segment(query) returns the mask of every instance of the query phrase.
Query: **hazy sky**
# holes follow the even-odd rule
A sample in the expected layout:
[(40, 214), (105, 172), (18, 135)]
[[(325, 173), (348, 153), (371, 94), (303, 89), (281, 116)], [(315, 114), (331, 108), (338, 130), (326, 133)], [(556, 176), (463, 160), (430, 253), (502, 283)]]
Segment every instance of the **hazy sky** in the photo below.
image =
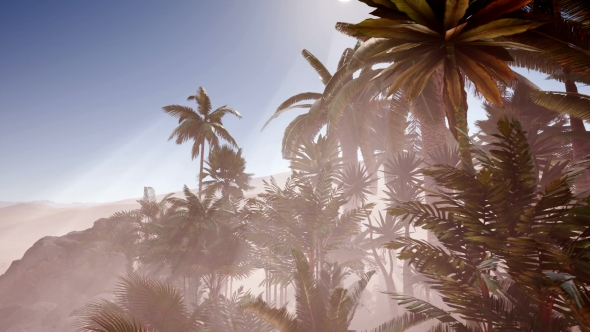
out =
[[(208, 91), (214, 108), (227, 104), (240, 112), (244, 119), (226, 118), (225, 124), (244, 151), (249, 172), (262, 176), (287, 170), (287, 163), (280, 158), (280, 146), (283, 130), (297, 113), (277, 119), (261, 133), (260, 128), (283, 100), (299, 92), (323, 90), (317, 75), (300, 55), (303, 48), (310, 50), (333, 71), (343, 49), (354, 45), (355, 41), (336, 32), (333, 27), (337, 21), (356, 22), (368, 17), (369, 8), (357, 1), (345, 2), (334, 0), (259, 0), (125, 1), (105, 0), (67, 1), (35, 1), (3, 0), (0, 4), (0, 201), (52, 200), (59, 202), (103, 202), (141, 196), (144, 186), (153, 186), (158, 194), (180, 190), (184, 184), (195, 188), (199, 162), (190, 160), (190, 144), (179, 146), (167, 138), (178, 122), (163, 113), (160, 107), (171, 104), (193, 105), (185, 100), (202, 85)], [(470, 103), (472, 121), (483, 116)], [(542, 76), (536, 75), (536, 83), (541, 83)]]

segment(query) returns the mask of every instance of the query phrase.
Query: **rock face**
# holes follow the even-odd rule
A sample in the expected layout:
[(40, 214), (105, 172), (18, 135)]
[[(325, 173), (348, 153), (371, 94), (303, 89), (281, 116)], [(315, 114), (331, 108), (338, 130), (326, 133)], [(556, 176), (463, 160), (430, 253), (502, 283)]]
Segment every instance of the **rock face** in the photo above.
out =
[(61, 237), (45, 237), (36, 242), (24, 255), (21, 260), (14, 261), (4, 275), (0, 275), (0, 332), (54, 332), (72, 331), (70, 313), (75, 309), (84, 305), (89, 299), (112, 290), (117, 281), (117, 275), (125, 274), (125, 260), (121, 257), (107, 254), (99, 250), (94, 232), (105, 226), (106, 219), (99, 219), (92, 228), (81, 232), (73, 232)]

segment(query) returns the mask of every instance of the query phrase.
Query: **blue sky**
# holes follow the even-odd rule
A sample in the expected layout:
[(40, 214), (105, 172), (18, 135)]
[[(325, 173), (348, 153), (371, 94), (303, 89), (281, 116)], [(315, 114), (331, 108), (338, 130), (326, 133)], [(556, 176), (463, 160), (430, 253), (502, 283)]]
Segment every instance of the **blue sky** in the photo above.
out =
[[(301, 49), (309, 49), (333, 71), (342, 50), (353, 45), (355, 41), (336, 32), (333, 27), (337, 21), (357, 22), (368, 17), (369, 8), (357, 1), (317, 0), (280, 1), (264, 0), (169, 1), (27, 1), (5, 0), (0, 3), (0, 201), (52, 200), (59, 202), (104, 202), (140, 196), (144, 186), (153, 186), (158, 193), (177, 191), (185, 184), (195, 187), (198, 162), (190, 160), (190, 144), (179, 146), (166, 139), (177, 123), (163, 112), (160, 107), (171, 104), (191, 105), (185, 98), (202, 85), (208, 91), (214, 107), (225, 105), (235, 108), (243, 115), (243, 119), (226, 118), (226, 125), (244, 151), (250, 172), (262, 176), (287, 170), (287, 163), (280, 159), (280, 143), (283, 130), (296, 113), (279, 118), (261, 133), (260, 128), (283, 100), (298, 92), (321, 91), (322, 85), (317, 76), (301, 56)], [(553, 88), (542, 77), (536, 74), (535, 81), (547, 89)], [(482, 117), (476, 106), (471, 106), (471, 121)]]

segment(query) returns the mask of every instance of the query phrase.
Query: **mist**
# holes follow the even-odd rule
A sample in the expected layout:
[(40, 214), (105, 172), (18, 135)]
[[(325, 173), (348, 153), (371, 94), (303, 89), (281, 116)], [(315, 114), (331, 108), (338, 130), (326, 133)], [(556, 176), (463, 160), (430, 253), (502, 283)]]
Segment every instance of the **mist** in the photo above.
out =
[(0, 332), (48, 331), (155, 332), (295, 332), (590, 331), (590, 137), (586, 128), (590, 117), (590, 7), (583, 0), (345, 0), (175, 2), (166, 4), (151, 0), (140, 3), (106, 3), (6, 2), (0, 6), (0, 320)]

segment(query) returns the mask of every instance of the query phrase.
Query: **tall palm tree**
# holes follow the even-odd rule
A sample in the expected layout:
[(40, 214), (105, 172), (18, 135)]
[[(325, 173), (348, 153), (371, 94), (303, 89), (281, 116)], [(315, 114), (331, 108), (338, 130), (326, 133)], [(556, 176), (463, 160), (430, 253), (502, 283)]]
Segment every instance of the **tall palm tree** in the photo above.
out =
[(403, 87), (407, 88), (407, 97), (409, 101), (415, 100), (424, 90), (433, 75), (440, 69), (443, 80), (443, 98), (449, 126), (459, 143), (461, 158), (465, 167), (473, 168), (467, 129), (467, 103), (464, 77), (468, 78), (488, 101), (502, 106), (501, 96), (495, 80), (502, 82), (517, 78), (505, 62), (512, 60), (505, 48), (532, 49), (521, 44), (496, 41), (492, 39), (522, 32), (539, 26), (543, 23), (511, 16), (513, 12), (528, 4), (532, 0), (490, 0), (486, 1), (452, 0), (427, 1), (423, 0), (396, 0), (386, 1), (362, 0), (368, 5), (377, 8), (373, 13), (379, 19), (369, 19), (354, 25), (340, 23), (337, 28), (354, 36), (364, 38), (373, 38), (373, 42), (367, 43), (356, 52), (358, 59), (349, 63), (350, 70), (356, 70), (359, 64), (363, 65), (367, 58), (382, 57), (390, 57), (393, 64), (381, 71), (380, 77), (397, 76), (387, 91), (390, 95)]
[(202, 182), (204, 162), (204, 154), (205, 144), (208, 143), (210, 149), (218, 147), (220, 138), (226, 141), (232, 146), (237, 147), (237, 143), (223, 125), (222, 120), (225, 115), (229, 113), (241, 118), (241, 115), (235, 110), (226, 106), (220, 107), (212, 111), (211, 101), (207, 93), (203, 87), (200, 87), (196, 94), (188, 97), (187, 100), (195, 100), (198, 106), (197, 112), (189, 107), (178, 105), (171, 105), (163, 107), (164, 112), (179, 119), (179, 126), (170, 134), (169, 141), (176, 137), (176, 144), (181, 144), (189, 140), (194, 140), (191, 155), (193, 159), (200, 156), (199, 182), (199, 192), (202, 192)]

